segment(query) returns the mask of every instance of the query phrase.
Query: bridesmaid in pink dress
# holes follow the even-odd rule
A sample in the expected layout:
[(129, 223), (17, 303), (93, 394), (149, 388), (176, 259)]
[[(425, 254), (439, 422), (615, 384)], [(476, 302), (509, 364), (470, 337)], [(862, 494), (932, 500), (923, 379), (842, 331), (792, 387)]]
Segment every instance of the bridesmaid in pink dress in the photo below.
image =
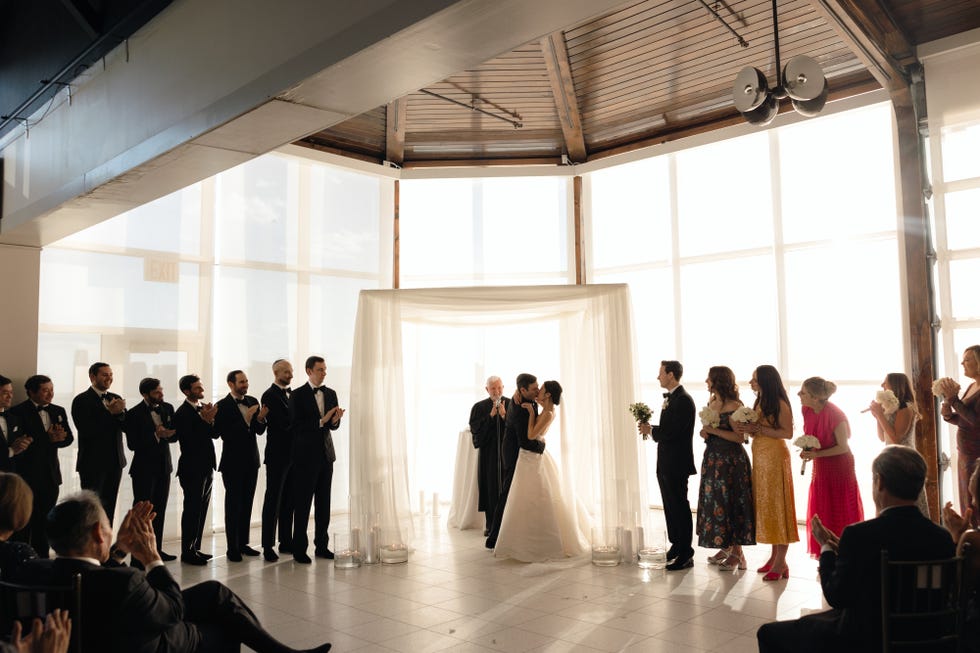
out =
[(838, 407), (827, 400), (836, 390), (836, 385), (819, 377), (811, 377), (804, 382), (798, 394), (803, 405), (804, 434), (816, 436), (822, 445), (820, 449), (800, 452), (801, 458), (813, 461), (807, 513), (808, 552), (814, 557), (819, 557), (821, 547), (812, 535), (812, 517), (818, 515), (824, 527), (839, 536), (845, 527), (864, 520), (862, 503), (856, 478), (854, 458), (849, 448), (850, 429), (846, 416)]
[[(959, 500), (962, 515), (966, 513), (969, 503), (968, 481), (977, 467), (980, 456), (980, 345), (974, 345), (965, 349), (961, 363), (965, 374), (972, 382), (960, 397), (960, 385), (951, 379), (943, 379), (943, 392), (944, 400), (941, 406), (941, 415), (945, 421), (957, 427), (957, 457)], [(974, 513), (972, 523), (975, 529), (980, 527), (980, 514)]]

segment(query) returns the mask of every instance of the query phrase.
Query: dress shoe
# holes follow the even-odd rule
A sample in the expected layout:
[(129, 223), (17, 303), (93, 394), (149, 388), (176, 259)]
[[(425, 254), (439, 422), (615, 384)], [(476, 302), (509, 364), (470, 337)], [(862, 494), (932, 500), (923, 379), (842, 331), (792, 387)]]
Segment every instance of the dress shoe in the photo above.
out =
[(177, 559), (177, 556), (167, 553), (161, 550), (157, 552), (161, 560), (165, 562), (173, 561)]
[(329, 559), (334, 559), (335, 557), (333, 552), (328, 549), (324, 549), (322, 550), (316, 550), (314, 555), (318, 558)]
[(265, 561), (270, 562), (274, 562), (279, 560), (279, 557), (273, 548), (265, 548), (263, 551), (263, 557)]
[(294, 561), (301, 564), (311, 564), (312, 560), (305, 552), (294, 551), (293, 554)]
[(199, 550), (198, 550), (194, 552), (196, 553), (196, 555), (202, 558), (207, 561), (213, 558), (213, 554), (205, 553)]
[(246, 545), (240, 551), (242, 555), (252, 557), (261, 555), (259, 551), (253, 548)]
[(180, 559), (182, 563), (184, 563), (196, 566), (202, 566), (207, 564), (207, 560), (195, 552), (186, 552), (181, 555)]
[(243, 558), (241, 554), (237, 552), (228, 551), (226, 555), (227, 560), (231, 562), (241, 562)]
[(678, 557), (675, 549), (672, 545), (666, 553), (666, 560), (670, 561), (674, 560)]
[(675, 559), (675, 561), (666, 565), (665, 569), (668, 571), (676, 571), (691, 568), (694, 564), (693, 557), (687, 557), (685, 558), (681, 558)]
[(286, 543), (280, 542), (278, 549), (280, 553), (292, 553), (292, 543)]
[(485, 529), (483, 533), (484, 538), (485, 537), (489, 536), (490, 532), (490, 530), (489, 529)]

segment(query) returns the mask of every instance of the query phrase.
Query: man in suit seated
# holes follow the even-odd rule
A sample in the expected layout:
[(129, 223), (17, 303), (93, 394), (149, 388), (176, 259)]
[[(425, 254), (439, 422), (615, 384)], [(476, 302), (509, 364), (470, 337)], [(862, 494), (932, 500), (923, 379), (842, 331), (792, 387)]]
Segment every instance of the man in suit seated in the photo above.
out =
[[(62, 500), (48, 515), (48, 538), (58, 557), (52, 562), (36, 564), (37, 574), (43, 582), (65, 584), (77, 573), (81, 573), (85, 644), (93, 644), (92, 649), (146, 653), (237, 651), (242, 643), (260, 653), (291, 653), (296, 650), (284, 645), (263, 629), (254, 613), (227, 587), (216, 581), (209, 580), (182, 591), (159, 557), (152, 524), (153, 510), (150, 502), (140, 502), (127, 513), (120, 527), (116, 543), (112, 545), (113, 530), (97, 496), (88, 490)], [(106, 566), (107, 561), (123, 559), (128, 553), (141, 562), (147, 571), (120, 565)], [(330, 643), (309, 650), (321, 653), (329, 650)]]
[(788, 652), (871, 651), (881, 650), (881, 553), (886, 550), (890, 561), (922, 561), (948, 558), (954, 556), (954, 544), (947, 531), (924, 517), (915, 505), (926, 476), (926, 462), (915, 450), (904, 446), (886, 446), (872, 464), (872, 490), (877, 512), (877, 518), (847, 526), (839, 538), (823, 527), (817, 514), (813, 519), (813, 535), (821, 545), (820, 576), (824, 597), (834, 609), (790, 621), (769, 623), (762, 626), (757, 633), (760, 653)]

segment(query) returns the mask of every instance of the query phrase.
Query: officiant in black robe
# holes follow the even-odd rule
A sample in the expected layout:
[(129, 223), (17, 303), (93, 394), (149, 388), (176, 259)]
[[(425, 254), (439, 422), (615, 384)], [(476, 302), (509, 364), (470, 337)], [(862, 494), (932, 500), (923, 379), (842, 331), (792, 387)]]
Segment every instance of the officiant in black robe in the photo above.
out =
[(493, 521), (502, 484), (502, 461), (501, 450), (504, 433), (506, 416), (511, 404), (508, 398), (503, 397), (503, 382), (499, 377), (491, 376), (487, 381), (486, 390), (489, 397), (474, 404), (471, 410), (469, 422), (474, 447), (479, 450), (478, 475), (479, 501), (478, 510), (485, 513), (486, 525), (484, 536), (488, 535)]

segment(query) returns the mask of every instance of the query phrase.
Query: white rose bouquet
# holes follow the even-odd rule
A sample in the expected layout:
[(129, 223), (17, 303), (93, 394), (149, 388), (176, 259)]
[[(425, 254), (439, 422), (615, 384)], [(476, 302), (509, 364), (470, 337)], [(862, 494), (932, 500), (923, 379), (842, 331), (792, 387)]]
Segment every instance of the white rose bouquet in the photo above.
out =
[(876, 393), (874, 401), (882, 406), (883, 411), (886, 416), (893, 414), (899, 409), (899, 400), (892, 390), (881, 390)]
[[(794, 440), (793, 445), (805, 451), (820, 449), (821, 445), (819, 439), (812, 435), (803, 435)], [(805, 458), (802, 463), (800, 475), (804, 475), (807, 461)]]
[(944, 400), (945, 400), (943, 389), (944, 382), (946, 381), (946, 378), (941, 378), (934, 381), (932, 385), (932, 394)]
[(700, 420), (703, 426), (708, 427), (717, 428), (720, 423), (720, 416), (718, 412), (707, 406), (704, 406), (699, 413)]
[(742, 423), (754, 423), (758, 421), (758, 415), (755, 410), (746, 406), (741, 406), (732, 413), (729, 420)]

